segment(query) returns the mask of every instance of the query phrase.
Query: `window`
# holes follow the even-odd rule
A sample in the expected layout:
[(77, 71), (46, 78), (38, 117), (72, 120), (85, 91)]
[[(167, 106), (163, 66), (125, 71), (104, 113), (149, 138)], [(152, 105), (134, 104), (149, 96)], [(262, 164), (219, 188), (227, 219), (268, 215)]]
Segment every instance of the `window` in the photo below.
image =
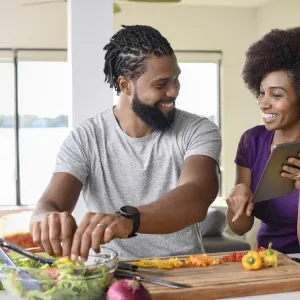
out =
[[(7, 89), (6, 95), (17, 93), (16, 102), (12, 96), (9, 101), (5, 101), (5, 118), (14, 117), (14, 112), (8, 109), (8, 107), (15, 107), (14, 102), (18, 103), (18, 128), (9, 128), (10, 132), (10, 138), (14, 143), (15, 137), (18, 142), (17, 153), (15, 152), (14, 146), (10, 143), (6, 146), (10, 148), (5, 150), (10, 153), (10, 161), (5, 159), (2, 148), (0, 151), (0, 164), (6, 166), (2, 172), (0, 169), (0, 180), (3, 173), (6, 177), (6, 181), (10, 178), (6, 175), (13, 170), (17, 181), (13, 180), (13, 184), (5, 185), (4, 199), (8, 199), (5, 203), (1, 201), (1, 205), (14, 205), (19, 204), (24, 205), (35, 204), (45, 189), (51, 177), (55, 164), (56, 155), (59, 148), (69, 131), (68, 124), (68, 118), (70, 106), (67, 94), (67, 72), (66, 51), (41, 50), (37, 51), (20, 50), (15, 53), (15, 60), (16, 72), (14, 72), (14, 64), (11, 63), (12, 69), (11, 74), (12, 82)], [(0, 138), (7, 129), (0, 124)], [(4, 70), (0, 69), (0, 77), (4, 75)], [(18, 164), (19, 168), (12, 165), (11, 161)], [(17, 89), (14, 89), (14, 80), (16, 79)], [(0, 109), (3, 104), (0, 99)], [(5, 99), (0, 94), (1, 99)]]
[(217, 52), (208, 53), (202, 52), (192, 52), (178, 51), (176, 54), (181, 71), (180, 80), (181, 88), (176, 103), (177, 108), (199, 115), (204, 116), (208, 118), (219, 126), (220, 122), (219, 121), (220, 117), (219, 113), (220, 109), (219, 88), (219, 71), (221, 59), (221, 54)]
[(0, 50), (0, 146), (0, 166), (1, 198), (1, 205), (9, 205), (15, 203), (16, 196), (15, 179), (15, 146), (14, 123), (14, 68), (12, 54)]
[[(176, 107), (198, 115), (206, 117), (212, 121), (221, 128), (220, 115), (220, 78), (221, 52), (196, 52), (178, 51), (176, 54), (180, 68), (181, 68), (180, 82), (181, 86), (179, 95), (176, 102)], [(223, 191), (222, 180), (223, 170), (221, 158), (220, 159), (220, 183), (219, 196), (222, 196), (222, 189)]]
[(180, 81), (181, 87), (179, 95), (176, 102), (176, 107), (183, 110), (199, 115), (204, 116), (219, 125), (219, 110), (218, 87), (218, 64), (214, 63), (186, 63), (184, 62), (179, 64), (181, 70)]

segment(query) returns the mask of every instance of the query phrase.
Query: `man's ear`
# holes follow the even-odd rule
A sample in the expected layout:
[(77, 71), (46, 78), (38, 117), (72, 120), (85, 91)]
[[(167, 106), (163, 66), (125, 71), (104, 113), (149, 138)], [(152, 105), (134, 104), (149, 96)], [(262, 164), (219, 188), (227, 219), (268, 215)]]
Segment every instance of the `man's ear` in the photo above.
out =
[(118, 83), (121, 91), (125, 94), (129, 96), (132, 94), (132, 88), (131, 79), (130, 81), (127, 77), (121, 76), (119, 76), (118, 79)]

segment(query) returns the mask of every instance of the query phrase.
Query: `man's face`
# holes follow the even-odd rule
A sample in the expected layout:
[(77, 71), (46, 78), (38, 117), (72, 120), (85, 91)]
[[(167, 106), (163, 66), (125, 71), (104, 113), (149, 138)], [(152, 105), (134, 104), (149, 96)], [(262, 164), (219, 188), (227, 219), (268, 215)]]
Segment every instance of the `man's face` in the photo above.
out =
[(147, 59), (147, 67), (146, 72), (141, 75), (136, 81), (135, 86), (134, 96), (132, 100), (132, 109), (138, 116), (154, 130), (164, 130), (170, 127), (174, 120), (175, 114), (175, 101), (178, 95), (180, 87), (179, 78), (180, 70), (175, 55), (171, 56), (153, 57)]

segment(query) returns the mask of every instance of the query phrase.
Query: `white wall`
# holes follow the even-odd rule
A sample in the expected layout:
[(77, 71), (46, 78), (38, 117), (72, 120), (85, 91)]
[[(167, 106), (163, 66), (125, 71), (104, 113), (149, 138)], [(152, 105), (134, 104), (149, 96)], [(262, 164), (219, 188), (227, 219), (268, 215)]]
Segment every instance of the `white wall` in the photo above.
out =
[(300, 26), (300, 0), (273, 0), (264, 5), (258, 9), (257, 16), (258, 32), (258, 36), (265, 34), (273, 28), (282, 28), (282, 29), (291, 27)]
[(221, 109), (223, 145), (222, 158), (224, 169), (224, 195), (228, 195), (234, 183), (235, 171), (234, 159), (238, 142), (241, 134), (246, 129), (257, 124), (260, 120), (260, 115), (257, 109), (255, 100), (245, 87), (240, 75), (241, 73), (244, 61), (244, 54), (247, 48), (253, 41), (256, 37), (256, 10), (249, 8), (224, 8), (193, 6), (191, 5), (183, 6), (168, 4), (162, 4), (155, 6), (143, 3), (127, 4), (121, 4), (122, 12), (115, 15), (115, 30), (119, 29), (121, 24), (144, 24), (153, 26), (159, 30), (169, 41), (175, 50), (220, 50), (223, 52), (221, 93)]
[(21, 0), (0, 0), (0, 48), (9, 47), (54, 48), (67, 48), (67, 8), (65, 3), (59, 3), (46, 5), (30, 6), (20, 6)]

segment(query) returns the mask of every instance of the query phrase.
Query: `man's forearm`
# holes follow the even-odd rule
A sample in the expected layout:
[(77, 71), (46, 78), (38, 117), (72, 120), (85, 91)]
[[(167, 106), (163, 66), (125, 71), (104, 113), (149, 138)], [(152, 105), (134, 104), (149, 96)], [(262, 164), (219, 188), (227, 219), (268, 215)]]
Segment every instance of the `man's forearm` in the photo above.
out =
[(199, 185), (192, 183), (187, 183), (174, 189), (158, 200), (150, 204), (142, 206), (138, 208), (141, 214), (141, 222), (139, 230), (140, 233), (157, 234), (163, 234), (172, 233), (182, 229), (195, 223), (203, 221), (206, 217), (208, 208), (218, 194), (218, 183), (215, 188), (200, 187)]
[(42, 221), (40, 220), (47, 214), (53, 212), (59, 212), (59, 208), (53, 203), (49, 202), (38, 202), (33, 211), (31, 216), (30, 225), (30, 230), (31, 228), (31, 224), (34, 222)]

